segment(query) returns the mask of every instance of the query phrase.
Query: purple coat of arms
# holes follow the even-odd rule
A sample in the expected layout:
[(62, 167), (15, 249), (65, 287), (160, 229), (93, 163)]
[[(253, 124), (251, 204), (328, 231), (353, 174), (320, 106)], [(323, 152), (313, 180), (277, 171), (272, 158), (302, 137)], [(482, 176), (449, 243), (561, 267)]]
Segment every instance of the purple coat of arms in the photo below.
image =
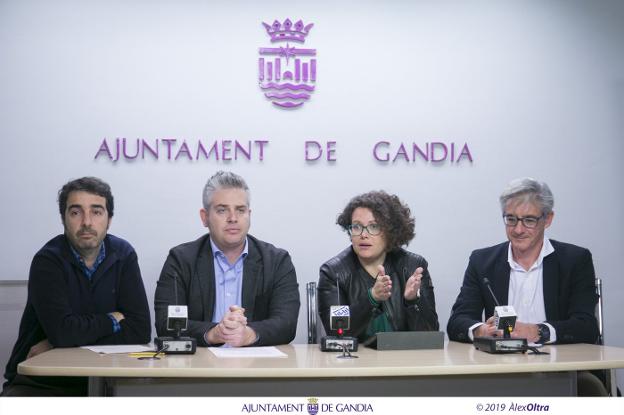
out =
[(307, 411), (309, 415), (317, 415), (317, 414), (319, 410), (318, 398), (308, 398)]
[(274, 47), (259, 48), (260, 57), (258, 61), (259, 71), (259, 84), (264, 94), (274, 105), (284, 108), (295, 108), (300, 106), (311, 97), (311, 93), (315, 90), (317, 74), (316, 49), (302, 48), (295, 44), (303, 44), (314, 23), (305, 24), (300, 20), (293, 24), (288, 17), (282, 24), (276, 19), (272, 25), (262, 22)]

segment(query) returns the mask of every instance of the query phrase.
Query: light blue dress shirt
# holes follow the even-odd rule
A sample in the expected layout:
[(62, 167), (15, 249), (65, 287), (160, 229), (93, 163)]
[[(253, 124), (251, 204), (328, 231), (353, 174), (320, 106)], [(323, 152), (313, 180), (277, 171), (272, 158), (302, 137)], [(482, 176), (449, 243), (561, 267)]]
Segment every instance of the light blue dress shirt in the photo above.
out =
[(230, 264), (224, 253), (216, 246), (210, 237), (210, 243), (212, 248), (215, 274), (215, 305), (212, 322), (219, 323), (232, 305), (242, 306), (242, 293), (243, 267), (244, 261), (248, 253), (248, 242), (246, 238), (243, 251), (233, 264)]

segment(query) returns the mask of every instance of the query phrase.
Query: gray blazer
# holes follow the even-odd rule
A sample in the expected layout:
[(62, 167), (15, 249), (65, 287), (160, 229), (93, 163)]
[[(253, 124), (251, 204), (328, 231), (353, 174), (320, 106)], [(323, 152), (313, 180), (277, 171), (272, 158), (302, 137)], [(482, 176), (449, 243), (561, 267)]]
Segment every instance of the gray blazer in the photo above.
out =
[[(249, 325), (260, 336), (254, 346), (287, 344), (295, 338), (300, 304), (298, 285), (295, 270), (289, 255), (286, 251), (248, 235), (248, 254), (243, 267), (242, 302)], [(197, 240), (180, 245), (171, 249), (162, 270), (155, 293), (156, 330), (159, 336), (168, 336), (173, 334), (166, 329), (168, 305), (180, 304), (188, 306), (188, 330), (185, 334), (196, 338), (198, 346), (208, 346), (203, 335), (217, 324), (212, 322), (215, 303), (215, 277), (213, 256), (208, 233)], [(177, 298), (174, 280), (177, 280)]]

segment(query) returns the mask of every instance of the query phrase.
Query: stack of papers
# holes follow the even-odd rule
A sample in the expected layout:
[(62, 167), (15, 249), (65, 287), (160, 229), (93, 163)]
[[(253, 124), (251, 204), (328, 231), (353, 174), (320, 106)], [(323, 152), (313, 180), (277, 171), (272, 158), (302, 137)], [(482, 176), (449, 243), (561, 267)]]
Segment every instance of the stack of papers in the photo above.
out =
[(242, 347), (238, 348), (232, 347), (212, 347), (208, 349), (217, 357), (222, 358), (281, 358), (286, 357), (288, 355), (271, 346), (269, 347)]
[(80, 348), (90, 350), (97, 353), (105, 354), (128, 353), (150, 352), (149, 351), (155, 352), (154, 347), (147, 345), (110, 345), (100, 346), (93, 345), (89, 346), (83, 346)]

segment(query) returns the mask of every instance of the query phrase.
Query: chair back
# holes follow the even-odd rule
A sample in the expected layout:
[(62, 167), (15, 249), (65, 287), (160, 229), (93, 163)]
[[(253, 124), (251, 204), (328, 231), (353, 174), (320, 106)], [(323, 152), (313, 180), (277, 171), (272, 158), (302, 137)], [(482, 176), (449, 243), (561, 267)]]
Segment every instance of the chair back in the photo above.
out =
[(602, 281), (598, 276), (595, 280), (595, 285), (596, 293), (598, 297), (598, 300), (596, 305), (595, 314), (597, 320), (599, 331), (599, 335), (598, 344), (604, 345), (604, 327), (603, 306), (602, 285)]
[(315, 344), (318, 342), (317, 327), (317, 293), (316, 282), (308, 282), (306, 285), (307, 311), (307, 326), (308, 344)]

